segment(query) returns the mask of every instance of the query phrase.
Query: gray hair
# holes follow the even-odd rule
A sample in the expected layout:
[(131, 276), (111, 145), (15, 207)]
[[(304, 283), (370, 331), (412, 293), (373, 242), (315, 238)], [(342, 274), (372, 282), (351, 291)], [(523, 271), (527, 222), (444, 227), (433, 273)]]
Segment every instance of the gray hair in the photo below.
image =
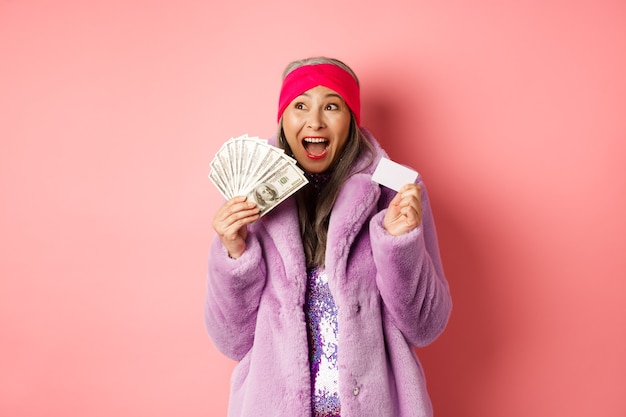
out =
[(284, 79), (289, 73), (298, 68), (304, 66), (309, 65), (328, 64), (332, 64), (340, 67), (350, 74), (355, 80), (360, 87), (358, 78), (352, 69), (347, 65), (343, 62), (337, 59), (323, 56), (315, 56), (317, 57), (312, 57), (296, 60), (288, 64), (283, 73), (282, 78)]

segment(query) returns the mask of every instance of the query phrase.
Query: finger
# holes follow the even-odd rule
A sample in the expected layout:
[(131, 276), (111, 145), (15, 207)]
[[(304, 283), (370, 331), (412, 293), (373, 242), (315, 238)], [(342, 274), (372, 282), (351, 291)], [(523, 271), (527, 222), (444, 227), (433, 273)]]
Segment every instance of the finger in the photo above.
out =
[(259, 208), (252, 202), (239, 201), (231, 204), (226, 204), (219, 210), (214, 219), (213, 226), (217, 233), (221, 235), (229, 233), (232, 234), (236, 234), (241, 227), (258, 219)]
[(255, 207), (251, 209), (246, 210), (242, 210), (234, 213), (225, 219), (223, 223), (224, 226), (229, 229), (233, 229), (237, 230), (244, 225), (251, 223), (258, 218), (259, 209)]
[(400, 192), (402, 195), (403, 199), (409, 198), (413, 198), (419, 202), (421, 203), (421, 194), (422, 190), (420, 185), (415, 184), (408, 184), (402, 188)]
[(417, 226), (419, 217), (418, 213), (411, 207), (406, 207), (402, 210), (402, 214), (404, 215), (407, 226), (411, 228)]
[(238, 220), (222, 231), (222, 233), (218, 234), (223, 244), (228, 248), (232, 247), (234, 243), (246, 241), (245, 240), (247, 233), (247, 225), (256, 219), (252, 216), (250, 217)]
[(420, 199), (421, 195), (421, 188), (419, 185), (415, 184), (406, 184), (399, 190), (399, 194), (400, 194), (404, 197), (411, 195), (413, 195), (419, 199)]
[(412, 207), (414, 210), (419, 211), (421, 207), (421, 203), (419, 199), (414, 195), (407, 195), (409, 196), (404, 196), (399, 200), (397, 205), (399, 209), (400, 209), (408, 207)]
[(247, 197), (243, 196), (238, 196), (226, 202), (222, 207), (225, 212), (230, 214), (231, 213), (241, 210), (245, 208), (250, 208), (254, 206), (254, 202), (247, 201)]
[(256, 206), (254, 202), (246, 201), (246, 197), (236, 197), (224, 203), (217, 212), (214, 218), (221, 221), (241, 211), (246, 210), (252, 209)]
[(226, 227), (231, 228), (231, 227), (251, 222), (250, 217), (256, 216), (259, 212), (259, 208), (255, 206), (251, 208), (241, 208), (228, 214), (229, 215), (221, 220), (221, 224)]
[(402, 200), (400, 206), (400, 212), (407, 217), (410, 221), (412, 223), (420, 224), (422, 216), (422, 208), (421, 201), (414, 196), (410, 196)]
[(246, 230), (247, 225), (251, 223), (256, 220), (259, 216), (252, 216), (240, 219), (230, 225), (220, 237), (223, 242), (234, 242), (245, 238)]

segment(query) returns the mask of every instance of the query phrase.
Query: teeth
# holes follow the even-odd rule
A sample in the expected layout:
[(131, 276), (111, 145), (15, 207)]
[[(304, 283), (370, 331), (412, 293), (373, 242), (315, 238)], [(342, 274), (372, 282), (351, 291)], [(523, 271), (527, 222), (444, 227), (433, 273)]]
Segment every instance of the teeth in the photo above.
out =
[(322, 138), (304, 138), (304, 141), (310, 143), (322, 143), (326, 142), (326, 139)]

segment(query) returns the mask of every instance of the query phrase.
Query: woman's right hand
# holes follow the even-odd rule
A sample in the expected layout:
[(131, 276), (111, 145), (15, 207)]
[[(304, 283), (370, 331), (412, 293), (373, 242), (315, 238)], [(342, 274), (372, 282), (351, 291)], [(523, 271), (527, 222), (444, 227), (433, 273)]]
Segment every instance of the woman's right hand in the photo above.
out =
[(231, 258), (237, 258), (241, 256), (246, 249), (247, 225), (255, 221), (259, 218), (259, 208), (255, 203), (247, 201), (245, 196), (238, 196), (227, 201), (219, 208), (214, 217), (212, 225)]

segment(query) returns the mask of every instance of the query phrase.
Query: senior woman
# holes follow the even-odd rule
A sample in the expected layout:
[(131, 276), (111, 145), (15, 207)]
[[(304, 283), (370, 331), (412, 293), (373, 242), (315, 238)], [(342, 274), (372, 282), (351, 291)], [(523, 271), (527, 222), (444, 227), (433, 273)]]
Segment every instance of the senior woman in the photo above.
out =
[(216, 233), (210, 253), (205, 314), (206, 328), (217, 349), (237, 363), (232, 375), (228, 416), (412, 417), (433, 415), (422, 368), (414, 349), (431, 343), (442, 333), (448, 321), (452, 304), (439, 253), (436, 231), (425, 186), (420, 178), (396, 192), (373, 182), (371, 176), (380, 158), (388, 156), (368, 130), (361, 126), (359, 82), (353, 71), (341, 61), (320, 56), (292, 62), (285, 70), (278, 106), (278, 132), (272, 143), (294, 157), (310, 183), (259, 219), (259, 207), (242, 196), (226, 201), (217, 211), (212, 222)]

